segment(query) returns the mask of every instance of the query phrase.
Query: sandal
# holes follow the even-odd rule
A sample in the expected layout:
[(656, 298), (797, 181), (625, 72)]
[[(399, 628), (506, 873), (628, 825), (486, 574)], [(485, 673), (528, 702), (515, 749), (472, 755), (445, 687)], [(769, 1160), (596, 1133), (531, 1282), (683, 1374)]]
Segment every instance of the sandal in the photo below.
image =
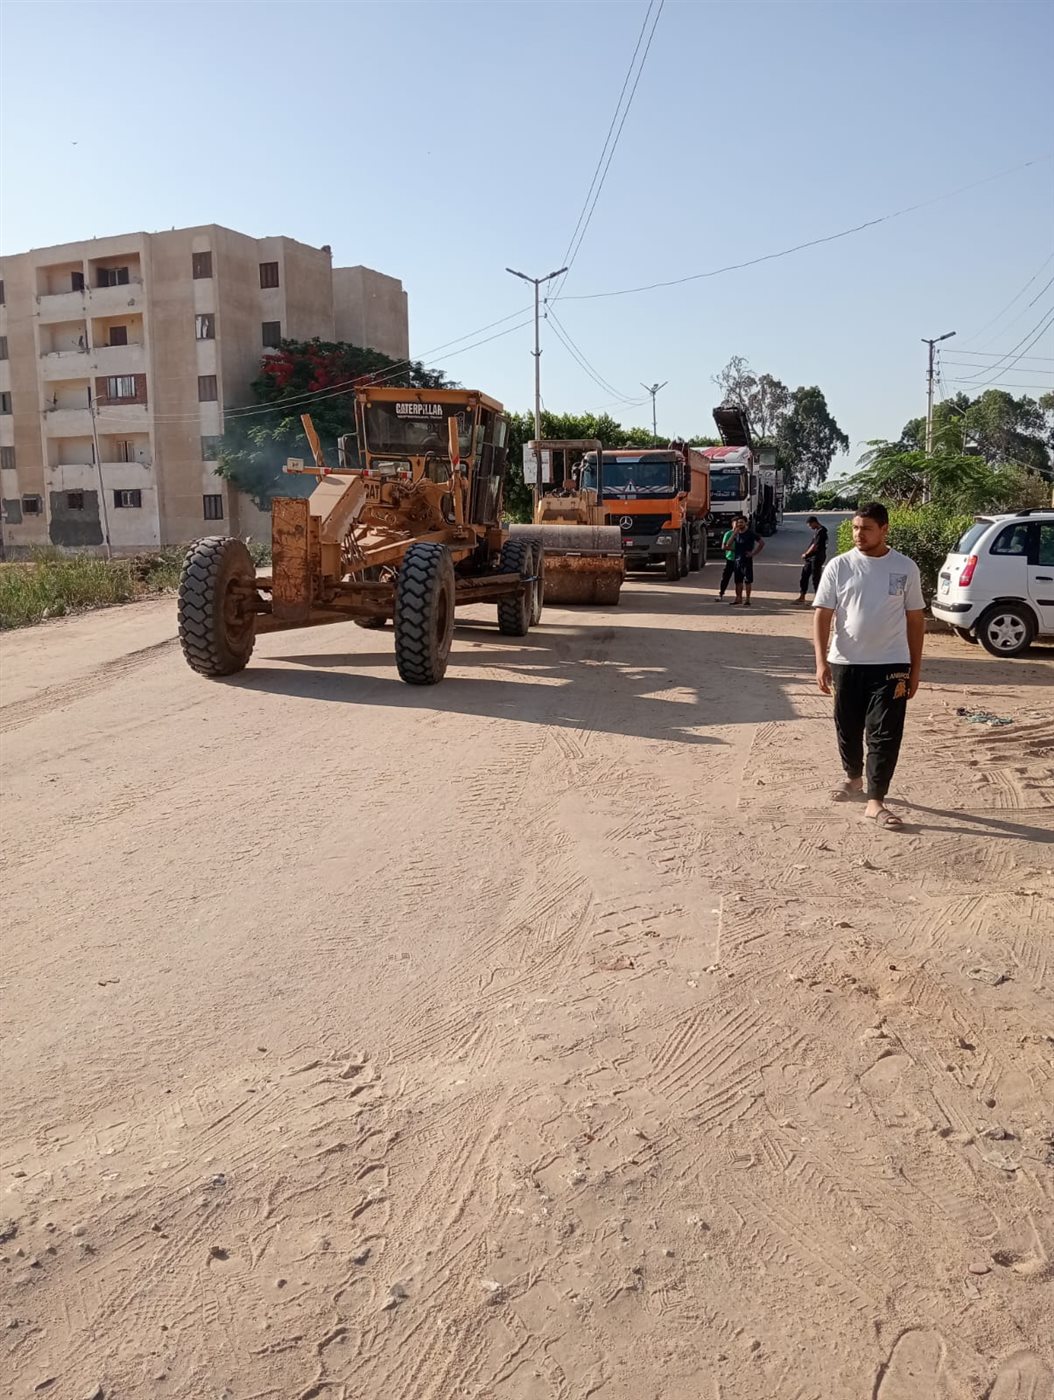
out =
[(878, 827), (890, 830), (899, 830), (904, 828), (903, 820), (896, 814), (883, 806), (873, 817), (864, 812), (862, 819), (873, 821)]
[(840, 787), (830, 791), (828, 797), (831, 802), (845, 802), (862, 798), (864, 795), (863, 787), (850, 787), (847, 782)]

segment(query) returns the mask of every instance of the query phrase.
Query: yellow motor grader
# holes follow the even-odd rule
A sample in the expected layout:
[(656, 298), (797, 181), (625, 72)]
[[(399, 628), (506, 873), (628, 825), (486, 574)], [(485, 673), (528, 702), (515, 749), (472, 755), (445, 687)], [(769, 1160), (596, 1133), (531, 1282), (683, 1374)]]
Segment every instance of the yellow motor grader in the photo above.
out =
[(244, 541), (215, 536), (196, 541), (186, 554), (178, 595), (179, 634), (185, 659), (194, 671), (209, 677), (229, 676), (247, 666), (257, 633), (349, 620), (373, 629), (393, 621), (396, 665), (403, 682), (426, 686), (441, 681), (448, 663), (456, 606), (495, 602), (500, 633), (522, 637), (541, 617), (544, 582), (544, 554), (540, 530), (512, 538), (500, 527), (508, 425), (501, 404), (476, 390), (363, 387), (356, 388), (356, 434), (341, 440), (337, 467), (327, 465), (309, 415), (301, 418), (315, 461), (289, 460), (284, 470), (319, 478), (309, 497), (275, 499), (272, 508), (272, 572), (258, 575)]

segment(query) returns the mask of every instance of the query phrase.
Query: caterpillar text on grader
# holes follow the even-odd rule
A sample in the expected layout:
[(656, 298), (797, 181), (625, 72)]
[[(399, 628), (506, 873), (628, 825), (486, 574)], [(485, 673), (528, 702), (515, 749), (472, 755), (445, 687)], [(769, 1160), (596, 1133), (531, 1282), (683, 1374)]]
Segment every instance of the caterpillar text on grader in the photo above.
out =
[(197, 540), (186, 556), (179, 589), (178, 614), (182, 650), (191, 669), (210, 677), (231, 675), (247, 666), (257, 633), (351, 620), (368, 629), (394, 622), (396, 664), (402, 681), (420, 686), (436, 683), (445, 675), (456, 607), (494, 601), (502, 634), (521, 637), (541, 618), (545, 556), (538, 531), (512, 538), (500, 527), (508, 425), (500, 404), (478, 391), (361, 387), (356, 390), (357, 456), (342, 438), (339, 467), (327, 467), (309, 415), (302, 419), (315, 458), (312, 466), (290, 459), (285, 470), (319, 477), (310, 497), (274, 499), (272, 514), (272, 571), (258, 577), (246, 544), (237, 538), (213, 537)]

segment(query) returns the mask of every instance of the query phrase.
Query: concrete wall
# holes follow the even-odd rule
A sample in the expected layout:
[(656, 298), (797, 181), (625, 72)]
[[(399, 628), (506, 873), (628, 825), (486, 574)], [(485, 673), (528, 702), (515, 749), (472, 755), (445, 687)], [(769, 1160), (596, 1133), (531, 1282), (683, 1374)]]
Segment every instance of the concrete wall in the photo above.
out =
[(396, 360), (409, 358), (408, 308), (407, 295), (400, 280), (361, 266), (333, 269), (333, 296), (336, 339), (376, 349)]

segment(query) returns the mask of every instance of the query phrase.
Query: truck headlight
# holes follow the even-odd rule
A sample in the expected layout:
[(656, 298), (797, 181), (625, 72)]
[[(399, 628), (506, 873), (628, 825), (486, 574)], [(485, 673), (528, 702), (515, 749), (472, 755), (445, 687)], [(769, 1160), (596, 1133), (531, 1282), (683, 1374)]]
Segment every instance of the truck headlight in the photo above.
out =
[(659, 534), (656, 539), (657, 544), (669, 544), (673, 542), (673, 536), (670, 534)]

